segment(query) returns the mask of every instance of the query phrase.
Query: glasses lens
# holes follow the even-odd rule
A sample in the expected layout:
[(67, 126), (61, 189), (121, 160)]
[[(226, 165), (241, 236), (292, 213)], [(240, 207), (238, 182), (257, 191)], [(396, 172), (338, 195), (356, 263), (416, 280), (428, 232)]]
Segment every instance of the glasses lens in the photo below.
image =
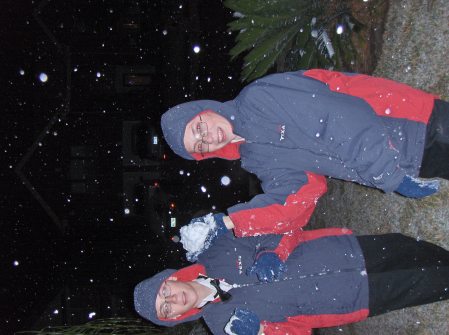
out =
[(199, 123), (200, 127), (200, 133), (202, 137), (203, 137), (207, 136), (208, 132), (207, 122), (206, 124), (206, 122), (201, 122)]
[(165, 282), (162, 293), (164, 297), (165, 298), (169, 297), (171, 294), (171, 290), (168, 284), (166, 283)]
[(207, 143), (203, 143), (202, 145), (202, 149), (203, 151), (201, 152), (205, 153), (209, 152), (209, 144)]
[(203, 155), (205, 153), (209, 152), (209, 144), (205, 142), (202, 142), (198, 144), (198, 150), (201, 155)]
[[(168, 318), (171, 312), (171, 304), (165, 301), (162, 306), (162, 314), (164, 318)], [(165, 282), (162, 288), (162, 294), (164, 298), (165, 299), (166, 299), (171, 296), (171, 290), (169, 285)]]
[(162, 308), (162, 313), (164, 318), (168, 318), (171, 314), (171, 305), (172, 304), (165, 302)]

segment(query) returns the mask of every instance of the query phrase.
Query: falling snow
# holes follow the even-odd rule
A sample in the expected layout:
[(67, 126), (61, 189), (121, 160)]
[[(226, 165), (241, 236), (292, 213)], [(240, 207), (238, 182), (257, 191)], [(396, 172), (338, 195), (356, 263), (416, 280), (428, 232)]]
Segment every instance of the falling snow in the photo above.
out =
[(41, 73), (39, 76), (39, 80), (44, 83), (48, 81), (48, 75), (45, 73)]
[(222, 176), (220, 182), (221, 180), (221, 185), (225, 186), (229, 186), (231, 182), (231, 179), (227, 176)]

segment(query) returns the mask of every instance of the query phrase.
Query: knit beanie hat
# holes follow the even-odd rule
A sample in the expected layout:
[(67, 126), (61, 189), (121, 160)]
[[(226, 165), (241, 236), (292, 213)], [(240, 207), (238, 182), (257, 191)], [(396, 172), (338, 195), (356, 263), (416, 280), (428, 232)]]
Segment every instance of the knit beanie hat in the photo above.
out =
[(162, 319), (158, 318), (155, 304), (157, 295), (163, 282), (168, 279), (183, 281), (191, 281), (198, 277), (198, 275), (206, 271), (203, 265), (198, 264), (194, 264), (178, 270), (167, 269), (141, 282), (135, 287), (134, 294), (134, 302), (135, 308), (139, 315), (148, 320), (158, 325), (171, 327), (184, 322), (196, 320), (201, 317), (200, 309), (194, 308), (186, 312), (182, 315), (173, 319)]
[(191, 121), (195, 116), (202, 111), (194, 108), (183, 108), (183, 106), (187, 104), (182, 104), (174, 107), (170, 109), (162, 115), (161, 121), (161, 125), (166, 142), (167, 142), (172, 150), (178, 155), (185, 159), (193, 160), (194, 159), (191, 155), (186, 149), (184, 143), (184, 136), (187, 123)]
[(155, 305), (157, 295), (161, 286), (163, 282), (171, 276), (171, 275), (177, 271), (173, 269), (167, 269), (161, 272), (160, 272), (152, 277), (145, 280), (141, 282), (135, 287), (134, 292), (134, 304), (135, 308), (139, 315), (148, 320), (154, 322), (152, 323), (160, 324)]

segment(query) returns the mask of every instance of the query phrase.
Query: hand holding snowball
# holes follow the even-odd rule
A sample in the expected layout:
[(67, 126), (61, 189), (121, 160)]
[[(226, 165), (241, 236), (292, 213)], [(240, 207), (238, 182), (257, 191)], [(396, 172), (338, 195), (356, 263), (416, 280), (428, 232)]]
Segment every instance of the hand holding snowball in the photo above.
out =
[(222, 219), (226, 216), (222, 213), (214, 214), (210, 213), (204, 216), (192, 219), (189, 224), (181, 228), (180, 232), (181, 238), (181, 242), (185, 250), (187, 251), (186, 256), (189, 261), (193, 262), (197, 260), (199, 255), (209, 248), (214, 243), (217, 238), (227, 232), (229, 230)]

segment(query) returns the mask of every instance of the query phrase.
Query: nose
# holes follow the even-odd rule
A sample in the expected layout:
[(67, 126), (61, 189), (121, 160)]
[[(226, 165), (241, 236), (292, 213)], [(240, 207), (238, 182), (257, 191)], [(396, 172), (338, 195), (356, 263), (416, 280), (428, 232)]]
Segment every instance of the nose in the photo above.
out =
[(177, 301), (177, 296), (174, 294), (171, 295), (165, 298), (165, 301), (169, 303), (176, 303)]
[(202, 138), (202, 141), (203, 143), (212, 144), (214, 140), (211, 132), (209, 130), (207, 134), (207, 135)]

